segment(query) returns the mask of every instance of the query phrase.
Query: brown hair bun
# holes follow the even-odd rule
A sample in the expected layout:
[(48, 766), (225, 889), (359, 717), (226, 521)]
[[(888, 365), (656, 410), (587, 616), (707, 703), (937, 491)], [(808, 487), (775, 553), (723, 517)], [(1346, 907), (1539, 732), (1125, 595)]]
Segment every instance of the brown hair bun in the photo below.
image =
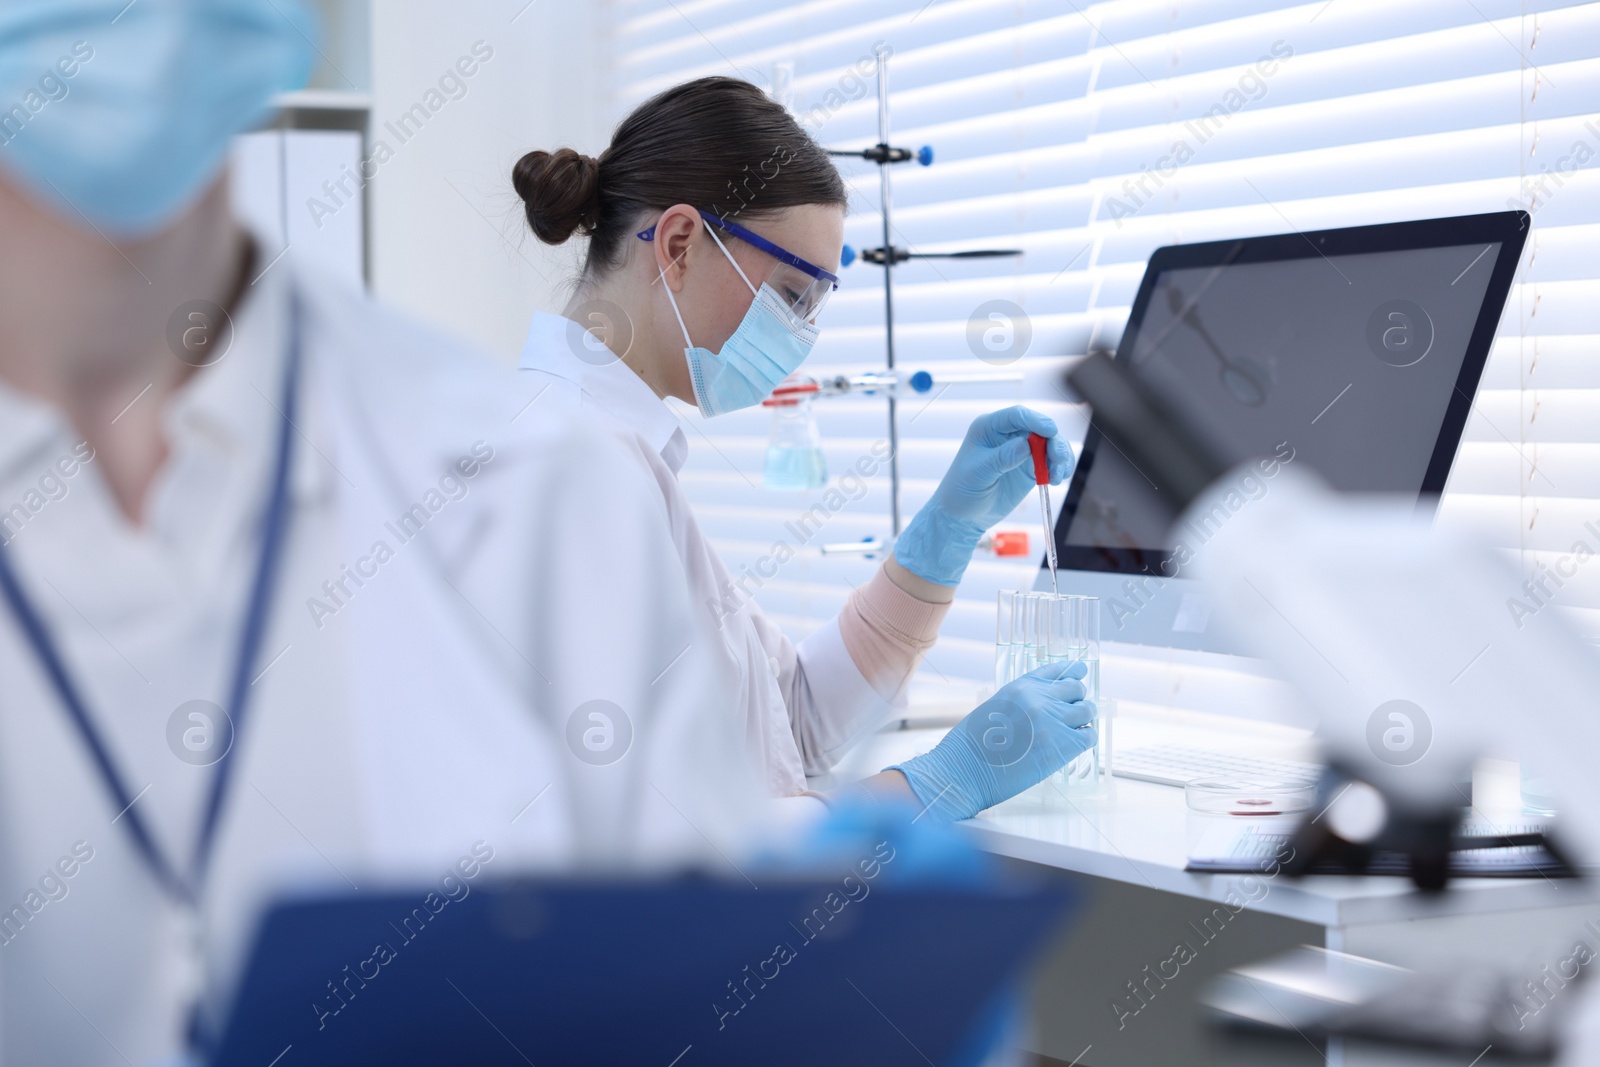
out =
[(600, 166), (598, 160), (569, 148), (560, 148), (554, 152), (532, 151), (521, 157), (515, 165), (512, 176), (514, 189), (525, 205), (525, 214), (530, 227), (540, 241), (553, 245), (563, 244), (576, 232), (591, 233), (596, 223), (600, 207)]
[(640, 104), (616, 127), (610, 144), (597, 160), (564, 148), (554, 153), (534, 151), (521, 158), (513, 173), (514, 187), (525, 203), (529, 225), (541, 241), (559, 245), (580, 229), (589, 240), (582, 277), (592, 280), (623, 264), (638, 232), (654, 214), (679, 203), (728, 219), (761, 219), (800, 205), (848, 206), (845, 186), (833, 161), (791, 114), (752, 83), (722, 76), (708, 76), (673, 87)]

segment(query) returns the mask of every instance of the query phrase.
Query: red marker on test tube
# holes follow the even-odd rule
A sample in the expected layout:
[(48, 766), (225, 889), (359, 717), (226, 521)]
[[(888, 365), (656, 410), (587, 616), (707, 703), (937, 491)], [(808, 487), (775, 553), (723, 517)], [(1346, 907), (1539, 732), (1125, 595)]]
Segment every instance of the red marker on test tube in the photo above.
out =
[(1033, 462), (1034, 473), (1041, 503), (1044, 538), (1054, 594), (1059, 595), (1059, 588), (1057, 576), (1057, 555), (1051, 520), (1051, 509), (1049, 497), (1050, 476), (1047, 453), (1048, 439), (1038, 434), (1031, 433), (1028, 440)]

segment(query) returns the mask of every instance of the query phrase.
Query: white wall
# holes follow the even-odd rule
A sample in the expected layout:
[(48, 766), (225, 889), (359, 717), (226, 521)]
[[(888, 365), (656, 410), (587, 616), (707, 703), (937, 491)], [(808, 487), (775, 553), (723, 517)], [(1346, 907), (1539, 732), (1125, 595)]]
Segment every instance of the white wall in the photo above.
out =
[[(509, 179), (512, 165), (525, 150), (569, 145), (597, 154), (608, 140), (604, 103), (603, 4), (590, 0), (377, 0), (372, 8), (373, 148), (382, 140), (394, 156), (378, 167), (370, 189), (371, 273), (375, 296), (474, 341), (509, 361), (519, 352), (530, 316), (536, 309), (559, 310), (566, 300), (565, 284), (575, 268), (574, 246), (550, 250), (529, 234)], [(405, 144), (388, 127), (427, 95), (479, 41), (493, 53), (465, 83), (468, 91), (460, 99), (432, 98), (443, 103)]]

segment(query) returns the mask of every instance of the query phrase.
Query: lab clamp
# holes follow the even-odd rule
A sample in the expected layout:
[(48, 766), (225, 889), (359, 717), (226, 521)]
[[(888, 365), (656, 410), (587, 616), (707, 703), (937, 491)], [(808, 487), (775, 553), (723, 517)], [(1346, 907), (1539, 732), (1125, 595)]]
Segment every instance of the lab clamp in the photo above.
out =
[[(865, 149), (827, 149), (830, 156), (864, 159), (879, 165), (883, 246), (858, 250), (845, 246), (840, 263), (847, 267), (857, 260), (883, 267), (886, 343), (884, 369), (820, 379), (797, 375), (785, 381), (764, 404), (775, 414), (764, 474), (765, 485), (775, 489), (805, 489), (825, 485), (826, 467), (811, 403), (815, 400), (850, 395), (882, 395), (886, 400), (889, 453), (890, 515), (893, 537), (901, 533), (898, 403), (903, 399), (962, 384), (1022, 381), (1021, 372), (951, 372), (920, 370), (908, 376), (896, 368), (893, 266), (914, 259), (979, 259), (1022, 255), (1021, 249), (969, 250), (950, 252), (918, 252), (893, 244), (891, 167), (913, 161), (925, 167), (933, 163), (932, 146), (914, 149), (890, 146), (886, 52), (876, 53), (878, 121), (878, 143)], [(885, 547), (878, 537), (860, 542), (822, 546), (825, 553), (878, 553)], [(997, 539), (991, 548), (999, 554), (1009, 554)]]

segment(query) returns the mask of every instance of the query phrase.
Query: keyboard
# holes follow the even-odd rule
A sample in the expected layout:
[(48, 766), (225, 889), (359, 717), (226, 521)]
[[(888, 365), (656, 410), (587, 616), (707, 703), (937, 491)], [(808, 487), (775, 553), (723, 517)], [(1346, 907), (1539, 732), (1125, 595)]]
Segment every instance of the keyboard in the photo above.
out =
[(1114, 754), (1112, 772), (1115, 776), (1167, 785), (1182, 786), (1197, 778), (1236, 777), (1260, 781), (1276, 780), (1315, 781), (1322, 770), (1318, 765), (1295, 761), (1233, 754), (1173, 744), (1152, 746), (1129, 750), (1118, 749)]

